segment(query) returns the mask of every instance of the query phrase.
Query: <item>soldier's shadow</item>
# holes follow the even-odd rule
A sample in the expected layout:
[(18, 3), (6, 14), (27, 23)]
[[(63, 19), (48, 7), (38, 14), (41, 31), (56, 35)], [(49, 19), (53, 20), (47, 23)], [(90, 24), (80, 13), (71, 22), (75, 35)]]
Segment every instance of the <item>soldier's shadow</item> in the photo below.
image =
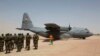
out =
[[(50, 42), (50, 39), (46, 39), (44, 40), (42, 41), (44, 42)], [(52, 41), (56, 41), (58, 40), (54, 40)]]
[(42, 41), (44, 42), (49, 42), (50, 40), (49, 39), (45, 39), (45, 40)]

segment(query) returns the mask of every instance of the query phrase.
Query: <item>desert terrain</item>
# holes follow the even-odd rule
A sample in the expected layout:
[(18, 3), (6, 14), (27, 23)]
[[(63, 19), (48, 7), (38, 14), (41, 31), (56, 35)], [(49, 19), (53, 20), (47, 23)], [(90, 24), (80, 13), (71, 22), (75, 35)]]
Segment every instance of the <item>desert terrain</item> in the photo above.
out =
[(11, 53), (7, 54), (4, 53), (6, 52), (0, 52), (0, 56), (100, 56), (100, 36), (92, 36), (90, 37), (89, 37), (85, 40), (73, 38), (71, 38), (67, 40), (59, 40), (54, 42), (54, 45), (49, 45), (49, 42), (43, 42), (43, 38), (44, 39), (46, 38), (40, 37), (39, 43), (39, 47), (38, 50), (34, 50), (33, 48), (33, 44), (31, 39), (31, 49), (28, 51), (27, 51), (24, 49), (23, 48), (21, 52), (16, 52), (16, 50), (15, 48), (12, 52), (11, 50)]

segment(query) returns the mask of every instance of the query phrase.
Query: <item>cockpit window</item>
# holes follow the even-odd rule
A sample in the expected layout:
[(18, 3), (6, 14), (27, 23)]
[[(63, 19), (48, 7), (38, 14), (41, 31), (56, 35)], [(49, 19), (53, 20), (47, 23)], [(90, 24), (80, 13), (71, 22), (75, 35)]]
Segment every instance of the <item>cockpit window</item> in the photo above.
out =
[(86, 28), (85, 27), (86, 33), (89, 33), (89, 30)]
[(85, 30), (88, 30), (86, 27)]

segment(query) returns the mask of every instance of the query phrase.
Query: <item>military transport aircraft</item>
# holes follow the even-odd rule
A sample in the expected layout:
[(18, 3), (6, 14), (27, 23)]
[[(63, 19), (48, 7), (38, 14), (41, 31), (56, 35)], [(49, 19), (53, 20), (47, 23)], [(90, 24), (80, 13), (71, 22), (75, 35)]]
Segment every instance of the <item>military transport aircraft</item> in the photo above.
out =
[(23, 14), (22, 27), (20, 28), (16, 28), (19, 30), (25, 30), (30, 31), (36, 33), (41, 36), (48, 38), (48, 37), (51, 33), (53, 35), (55, 40), (65, 38), (72, 37), (76, 38), (87, 39), (85, 38), (93, 35), (87, 28), (71, 27), (70, 25), (67, 27), (63, 27), (58, 25), (54, 23), (49, 23), (43, 24), (46, 26), (43, 28), (41, 28), (33, 26), (32, 22), (29, 17), (27, 13), (25, 13)]

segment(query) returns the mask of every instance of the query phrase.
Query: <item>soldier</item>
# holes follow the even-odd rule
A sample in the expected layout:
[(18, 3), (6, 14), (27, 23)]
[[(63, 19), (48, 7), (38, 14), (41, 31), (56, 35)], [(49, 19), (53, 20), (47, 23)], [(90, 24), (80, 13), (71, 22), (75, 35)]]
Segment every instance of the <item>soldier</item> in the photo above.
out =
[(22, 38), (21, 34), (18, 34), (17, 41), (17, 51), (15, 52), (20, 52), (22, 48), (22, 44), (23, 46), (22, 42)]
[(14, 40), (12, 34), (9, 34), (10, 40), (10, 49), (13, 50), (14, 48)]
[(2, 52), (2, 37), (0, 35), (0, 52)]
[(21, 34), (22, 38), (22, 48), (24, 48), (24, 40), (25, 38), (23, 34)]
[(10, 33), (6, 34), (5, 41), (5, 46), (6, 54), (9, 53), (10, 53), (10, 45), (11, 47), (10, 42), (11, 44), (10, 34), (8, 34)]
[(3, 52), (4, 42), (4, 36), (3, 33), (1, 37), (0, 35), (0, 52)]
[(18, 47), (17, 46), (17, 35), (15, 33), (13, 37), (14, 41), (14, 48)]
[(30, 45), (31, 35), (30, 37), (29, 33), (27, 33), (26, 38), (26, 50), (30, 50)]
[(34, 46), (35, 48), (33, 49), (38, 49), (38, 44), (39, 36), (36, 34), (34, 34), (33, 39)]

